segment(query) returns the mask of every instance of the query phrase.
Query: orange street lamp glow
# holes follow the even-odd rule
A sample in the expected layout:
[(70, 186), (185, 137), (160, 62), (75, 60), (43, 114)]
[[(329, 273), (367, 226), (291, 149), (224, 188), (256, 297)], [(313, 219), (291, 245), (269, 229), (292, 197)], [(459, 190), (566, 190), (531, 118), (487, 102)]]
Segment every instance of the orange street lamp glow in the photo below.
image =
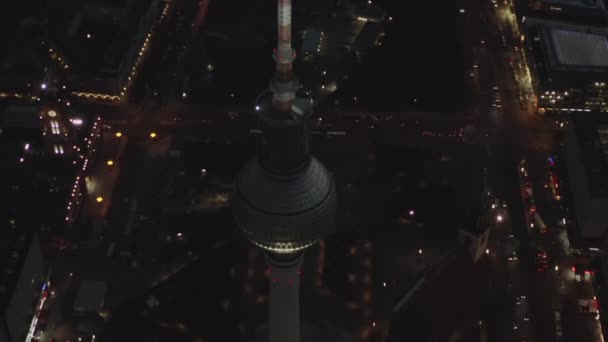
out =
[(103, 197), (99, 196), (96, 198), (96, 202), (99, 203), (103, 202)]
[(113, 160), (108, 160), (107, 163), (108, 167), (109, 166), (115, 165), (114, 164)]
[(115, 136), (119, 138), (123, 135), (122, 134), (121, 132), (116, 132)]
[(149, 136), (151, 137), (149, 138), (156, 138), (157, 136), (158, 135), (154, 132), (151, 132)]

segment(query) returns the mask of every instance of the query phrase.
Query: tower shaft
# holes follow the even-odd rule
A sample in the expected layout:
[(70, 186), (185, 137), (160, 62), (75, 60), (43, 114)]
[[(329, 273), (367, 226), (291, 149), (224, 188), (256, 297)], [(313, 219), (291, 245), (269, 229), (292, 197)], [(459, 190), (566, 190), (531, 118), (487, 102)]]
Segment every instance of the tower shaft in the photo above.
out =
[[(294, 52), (291, 42), (291, 10), (292, 0), (277, 0), (278, 10), (278, 41), (273, 53), (276, 67), (270, 86), (271, 93), (265, 92), (258, 98), (258, 103), (263, 104), (256, 109), (262, 133), (256, 158), (251, 160), (243, 167), (236, 182), (233, 206), (237, 223), (248, 238), (267, 252), (265, 259), (270, 268), (269, 293), (269, 342), (300, 342), (299, 274), (304, 250), (316, 242), (333, 229), (336, 207), (335, 201), (336, 193), (332, 177), (319, 161), (310, 155), (310, 143), (309, 120), (312, 113), (312, 99), (295, 98), (299, 86), (293, 71)], [(272, 107), (266, 106), (271, 101)]]
[(274, 78), (271, 83), (271, 88), (273, 92), (273, 107), (282, 112), (290, 112), (291, 104), (295, 98), (295, 92), (298, 86), (293, 73), (293, 62), (295, 59), (295, 52), (292, 47), (291, 40), (291, 0), (277, 0), (278, 8), (278, 36), (277, 47), (274, 51), (274, 57), (276, 64), (276, 70)]
[(267, 264), (270, 268), (269, 313), (269, 342), (300, 342), (300, 319), (299, 296), (299, 273), (303, 257), (303, 253), (299, 253), (296, 257), (286, 260), (282, 260), (271, 254), (266, 254), (266, 260)]

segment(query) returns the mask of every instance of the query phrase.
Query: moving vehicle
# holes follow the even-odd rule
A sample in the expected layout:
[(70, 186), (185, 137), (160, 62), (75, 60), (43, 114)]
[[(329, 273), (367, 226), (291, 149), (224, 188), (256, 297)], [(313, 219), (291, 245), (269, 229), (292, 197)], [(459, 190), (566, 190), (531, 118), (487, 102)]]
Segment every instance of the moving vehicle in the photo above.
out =
[(557, 341), (561, 341), (562, 339), (561, 317), (561, 313), (559, 311), (555, 311), (554, 313), (555, 321), (555, 340)]
[(547, 232), (547, 228), (544, 222), (538, 212), (534, 212), (533, 216), (534, 222), (536, 226), (539, 230), (543, 234)]
[(555, 311), (555, 340), (557, 341), (561, 341), (562, 339), (562, 319), (561, 314), (559, 311)]
[(536, 267), (538, 272), (544, 272), (548, 270), (549, 269), (549, 265), (547, 253), (546, 251), (539, 249), (538, 248), (536, 252), (535, 259)]
[(573, 271), (575, 275), (575, 279), (580, 282), (580, 281), (585, 280), (589, 280), (592, 274), (592, 271), (590, 267), (586, 265), (580, 263), (576, 263), (572, 268), (572, 272)]

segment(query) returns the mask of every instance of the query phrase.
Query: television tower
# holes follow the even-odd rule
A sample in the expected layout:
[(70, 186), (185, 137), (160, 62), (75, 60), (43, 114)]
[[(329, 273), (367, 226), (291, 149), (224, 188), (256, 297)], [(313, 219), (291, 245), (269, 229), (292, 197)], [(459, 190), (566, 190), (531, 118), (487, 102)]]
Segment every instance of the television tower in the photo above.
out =
[(304, 250), (318, 241), (333, 229), (336, 209), (336, 192), (332, 177), (323, 165), (310, 154), (310, 117), (312, 113), (312, 100), (295, 96), (299, 85), (293, 74), (293, 64), (295, 53), (291, 45), (291, 0), (278, 0), (278, 45), (273, 54), (276, 64), (276, 70), (268, 91), (258, 97), (256, 108), (262, 135), (258, 144), (257, 155), (243, 166), (236, 182), (236, 192), (233, 204), (236, 221), (247, 238), (265, 251), (265, 259), (270, 270), (269, 313), (269, 342), (300, 342), (299, 284), (300, 270)]

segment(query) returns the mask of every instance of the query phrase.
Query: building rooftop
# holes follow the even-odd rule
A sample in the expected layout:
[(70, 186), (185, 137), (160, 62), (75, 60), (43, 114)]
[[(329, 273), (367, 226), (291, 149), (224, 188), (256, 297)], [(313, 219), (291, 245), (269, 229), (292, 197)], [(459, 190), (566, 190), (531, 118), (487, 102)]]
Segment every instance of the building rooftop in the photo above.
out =
[(105, 295), (107, 290), (107, 286), (106, 282), (102, 281), (83, 280), (80, 285), (73, 307), (75, 311), (82, 313), (97, 313), (103, 308)]
[(120, 27), (110, 20), (106, 21), (95, 18), (83, 12), (78, 12), (71, 19), (66, 33), (62, 27), (55, 35), (54, 41), (59, 47), (61, 52), (67, 57), (72, 68), (80, 73), (97, 73), (104, 69), (112, 69), (113, 54), (121, 55), (119, 50), (113, 46), (122, 40), (113, 38), (122, 36), (127, 40), (129, 35), (125, 32), (121, 32)]
[(577, 23), (589, 26), (606, 27), (608, 24), (608, 13), (604, 0), (539, 0), (537, 1), (519, 1), (515, 2), (515, 7), (519, 18), (525, 16), (526, 20), (532, 17), (536, 18), (540, 17), (563, 22)]
[(0, 82), (4, 82), (14, 80), (18, 81), (22, 80), (26, 80), (31, 82), (42, 79), (45, 67), (45, 59), (38, 50), (31, 46), (17, 46), (13, 45), (8, 49), (9, 53), (1, 57), (0, 62)]
[(572, 124), (577, 136), (587, 180), (592, 196), (608, 198), (608, 117), (603, 113), (591, 112), (584, 115), (572, 115)]
[(602, 0), (543, 0), (542, 2), (559, 5), (566, 6), (580, 7), (584, 8), (593, 9), (603, 9), (605, 8), (604, 4)]
[(487, 276), (487, 267), (484, 263), (474, 264), (470, 257), (465, 251), (456, 250), (435, 273), (431, 271), (420, 284), (419, 288), (413, 290), (411, 297), (405, 297), (401, 299), (394, 309), (390, 327), (388, 341), (392, 342), (409, 341), (472, 341), (467, 339), (453, 339), (449, 338), (460, 335), (467, 335), (467, 331), (473, 330), (479, 327), (477, 323), (482, 316), (483, 307), (487, 298), (484, 296)]
[[(3, 141), (0, 144), (0, 168), (3, 172), (7, 172), (8, 169), (17, 169), (19, 165), (19, 159), (24, 156), (24, 145), (22, 142), (14, 141)], [(0, 184), (4, 184), (6, 182), (0, 182)], [(4, 178), (8, 175), (4, 174)]]
[(538, 72), (538, 81), (551, 88), (556, 87), (574, 87), (585, 86), (593, 82), (604, 82), (608, 77), (608, 28), (592, 27), (536, 18), (528, 18), (526, 22), (529, 39), (527, 40), (534, 50), (535, 67)]
[(80, 74), (91, 74), (103, 76), (112, 76), (119, 71), (124, 58), (131, 47), (133, 37), (138, 31), (140, 19), (153, 2), (143, 1), (131, 1), (117, 0), (110, 3), (91, 0), (80, 2), (63, 2), (52, 5), (49, 34), (53, 42), (67, 59), (72, 69)]
[(487, 194), (491, 192), (488, 186), (488, 182), (487, 169), (483, 169), (481, 176), (481, 181), (478, 186), (479, 192), (479, 205), (472, 208), (465, 216), (464, 221), (460, 228), (460, 229), (476, 236), (480, 235), (487, 231), (490, 226), (488, 215), (490, 207), (490, 198)]
[(304, 54), (310, 53), (314, 53), (319, 48), (319, 44), (321, 37), (321, 32), (312, 27), (308, 27), (304, 32), (301, 47), (301, 52)]
[(379, 6), (375, 5), (371, 5), (366, 3), (357, 7), (352, 10), (352, 16), (355, 18), (361, 18), (370, 21), (376, 22), (380, 22), (385, 20), (387, 15), (386, 10)]
[(371, 21), (367, 21), (362, 29), (357, 36), (352, 47), (356, 50), (365, 50), (374, 47), (379, 38), (383, 33), (384, 28), (384, 24), (376, 22)]
[(39, 240), (35, 239), (33, 234), (19, 233), (15, 227), (14, 221), (10, 221), (0, 227), (0, 308), (2, 308), (1, 314), (11, 298), (22, 269), (29, 254), (30, 247), (38, 248), (38, 255), (40, 248)]
[(36, 105), (9, 105), (0, 117), (1, 122), (0, 126), (2, 129), (13, 128), (18, 128), (41, 129), (41, 121), (39, 118), (39, 107)]
[(608, 67), (608, 34), (599, 34), (568, 29), (561, 29), (554, 28), (549, 29), (557, 61), (560, 65), (577, 66), (604, 67)]

